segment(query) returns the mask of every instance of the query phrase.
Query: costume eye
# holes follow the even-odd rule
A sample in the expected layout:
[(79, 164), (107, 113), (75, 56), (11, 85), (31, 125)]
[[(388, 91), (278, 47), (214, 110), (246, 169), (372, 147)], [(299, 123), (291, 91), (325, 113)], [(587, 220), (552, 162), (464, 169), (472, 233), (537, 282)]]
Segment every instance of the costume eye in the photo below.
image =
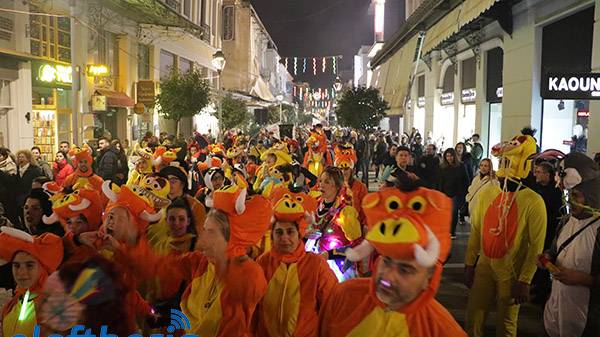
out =
[(296, 199), (297, 202), (302, 203), (304, 200), (304, 198), (300, 196), (297, 196)]
[(156, 182), (152, 185), (153, 187), (153, 189), (158, 190), (160, 189), (160, 184), (157, 182)]
[(386, 210), (391, 213), (401, 208), (402, 206), (402, 202), (399, 197), (395, 196), (392, 196), (388, 198), (385, 203)]
[(425, 198), (421, 196), (416, 196), (410, 200), (408, 206), (414, 211), (421, 214), (425, 213), (427, 202)]
[(291, 199), (291, 196), (289, 194), (285, 194), (284, 193), (283, 198), (287, 199)]

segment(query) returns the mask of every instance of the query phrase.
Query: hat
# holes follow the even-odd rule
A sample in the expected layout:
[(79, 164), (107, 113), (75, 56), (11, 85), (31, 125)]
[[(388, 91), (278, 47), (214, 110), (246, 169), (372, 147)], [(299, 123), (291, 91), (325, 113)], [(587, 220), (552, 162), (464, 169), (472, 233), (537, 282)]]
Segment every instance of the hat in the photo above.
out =
[(16, 253), (20, 251), (26, 252), (36, 258), (45, 271), (49, 274), (56, 270), (62, 261), (63, 257), (63, 245), (62, 238), (52, 233), (45, 233), (35, 237), (23, 231), (10, 227), (4, 226), (0, 228), (0, 260), (7, 262), (11, 262)]
[(238, 174), (235, 178), (233, 183), (215, 191), (212, 199), (206, 199), (207, 206), (220, 210), (226, 214), (229, 222), (230, 232), (230, 237), (227, 247), (227, 255), (232, 258), (242, 256), (246, 254), (247, 248), (257, 243), (264, 235), (270, 226), (273, 213), (273, 208), (271, 202), (267, 199), (259, 195), (255, 195), (246, 200), (246, 191), (247, 185)]
[(574, 152), (568, 154), (561, 163), (557, 175), (565, 189), (576, 189), (582, 192), (585, 197), (585, 204), (597, 211), (600, 210), (600, 169), (594, 161), (583, 153)]
[[(59, 191), (49, 198), (52, 202), (52, 214), (49, 216), (43, 216), (42, 220), (46, 224), (51, 224), (59, 222), (66, 228), (66, 223), (67, 219), (81, 215), (85, 217), (92, 230), (96, 229), (101, 225), (102, 207), (102, 200), (99, 192), (95, 189), (83, 187), (78, 189), (71, 193), (66, 193)], [(55, 183), (46, 183), (43, 188), (47, 190), (56, 186)]]
[(188, 178), (188, 173), (186, 169), (180, 162), (176, 161), (172, 162), (168, 165), (169, 166), (164, 167), (160, 170), (159, 174), (167, 180), (169, 175), (175, 176), (186, 186), (187, 186)]
[(351, 144), (347, 144), (343, 145), (339, 145), (335, 148), (334, 153), (334, 166), (344, 169), (349, 168), (354, 168), (357, 158), (356, 152)]
[(347, 258), (352, 261), (358, 261), (370, 255), (374, 248), (380, 255), (400, 260), (414, 260), (421, 266), (427, 268), (435, 268), (428, 287), (415, 301), (411, 302), (411, 306), (415, 306), (434, 297), (441, 280), (442, 262), (446, 260), (451, 248), (450, 228), (452, 208), (452, 201), (441, 192), (421, 187), (407, 192), (401, 191), (398, 187), (382, 188), (379, 192), (370, 193), (365, 196), (362, 203), (368, 229), (365, 239), (360, 245), (346, 251)]
[(537, 152), (536, 142), (534, 137), (529, 134), (519, 134), (507, 142), (502, 142), (498, 144), (494, 145), (491, 152), (493, 156), (500, 158), (499, 168), (497, 172), (497, 177), (510, 177), (520, 179), (527, 178), (531, 169), (532, 156)]
[(318, 205), (317, 200), (303, 192), (292, 192), (288, 187), (280, 186), (274, 189), (271, 195), (271, 201), (273, 205), (274, 216), (276, 221), (291, 222), (298, 224), (298, 230), (302, 238), (303, 237), (309, 225), (314, 222), (314, 218)]
[(84, 172), (79, 172), (79, 174), (85, 176), (89, 176), (93, 175), (93, 170), (91, 169), (93, 161), (91, 148), (86, 144), (81, 148), (77, 147), (73, 147), (73, 148), (69, 150), (68, 155), (75, 167), (78, 167), (80, 162), (85, 162), (91, 168)]

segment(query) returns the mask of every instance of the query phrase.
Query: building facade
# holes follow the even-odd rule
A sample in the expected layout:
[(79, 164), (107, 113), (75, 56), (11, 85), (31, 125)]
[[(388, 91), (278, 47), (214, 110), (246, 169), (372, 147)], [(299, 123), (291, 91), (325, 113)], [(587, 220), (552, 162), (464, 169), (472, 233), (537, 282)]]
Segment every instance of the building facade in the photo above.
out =
[(600, 80), (598, 75), (600, 65), (600, 31), (598, 23), (600, 1), (555, 0), (505, 1), (484, 0), (432, 1), (414, 1), (406, 0), (407, 22), (383, 47), (371, 63), (373, 74), (370, 84), (379, 87), (391, 106), (389, 114), (401, 116), (405, 131), (409, 132), (414, 127), (430, 141), (444, 149), (467, 139), (474, 133), (480, 134), (487, 153), (498, 141), (508, 139), (525, 126), (531, 126), (538, 130), (536, 137), (542, 149), (558, 149), (568, 153), (572, 143), (590, 154), (600, 151), (600, 134), (587, 131), (600, 128), (599, 100)]
[[(81, 143), (105, 135), (122, 139), (137, 140), (146, 132), (157, 133), (161, 131), (174, 132), (175, 126), (159, 117), (153, 104), (154, 96), (159, 90), (159, 81), (173, 68), (184, 71), (197, 66), (214, 84), (215, 70), (211, 64), (212, 56), (221, 46), (221, 0), (155, 0), (141, 4), (137, 1), (119, 0), (68, 1), (64, 0), (40, 1), (25, 1), (7, 0), (0, 4), (0, 143), (14, 150), (39, 145), (47, 159), (52, 159), (60, 141)], [(194, 127), (191, 121), (182, 121), (182, 133), (189, 134)]]

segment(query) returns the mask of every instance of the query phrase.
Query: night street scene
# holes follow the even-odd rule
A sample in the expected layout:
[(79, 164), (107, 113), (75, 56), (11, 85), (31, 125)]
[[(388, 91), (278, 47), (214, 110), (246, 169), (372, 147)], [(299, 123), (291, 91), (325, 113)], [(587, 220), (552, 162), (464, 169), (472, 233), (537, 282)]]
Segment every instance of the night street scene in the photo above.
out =
[(600, 0), (0, 0), (0, 337), (600, 337)]

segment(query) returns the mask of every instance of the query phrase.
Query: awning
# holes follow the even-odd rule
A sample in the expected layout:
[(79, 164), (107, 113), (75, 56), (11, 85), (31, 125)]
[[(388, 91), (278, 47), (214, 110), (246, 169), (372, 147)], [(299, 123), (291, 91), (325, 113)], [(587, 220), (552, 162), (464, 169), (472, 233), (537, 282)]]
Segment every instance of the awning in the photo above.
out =
[(465, 0), (434, 25), (427, 30), (422, 53), (424, 55), (435, 48), (446, 39), (458, 32), (461, 28), (475, 19), (481, 14), (493, 6), (497, 0)]
[(107, 106), (112, 107), (127, 108), (132, 108), (135, 104), (134, 100), (124, 93), (110, 90), (102, 89), (95, 89), (97, 95), (106, 96)]
[(416, 33), (409, 41), (381, 66), (383, 68), (387, 66), (388, 70), (383, 87), (381, 91), (385, 100), (389, 103), (390, 108), (387, 112), (388, 115), (403, 115), (405, 108), (405, 98), (408, 92), (410, 79), (414, 70), (414, 63), (413, 61), (417, 44), (418, 36)]
[(259, 76), (256, 80), (250, 92), (251, 95), (255, 95), (264, 100), (269, 101), (275, 101), (275, 97), (274, 96), (271, 92), (267, 83)]

